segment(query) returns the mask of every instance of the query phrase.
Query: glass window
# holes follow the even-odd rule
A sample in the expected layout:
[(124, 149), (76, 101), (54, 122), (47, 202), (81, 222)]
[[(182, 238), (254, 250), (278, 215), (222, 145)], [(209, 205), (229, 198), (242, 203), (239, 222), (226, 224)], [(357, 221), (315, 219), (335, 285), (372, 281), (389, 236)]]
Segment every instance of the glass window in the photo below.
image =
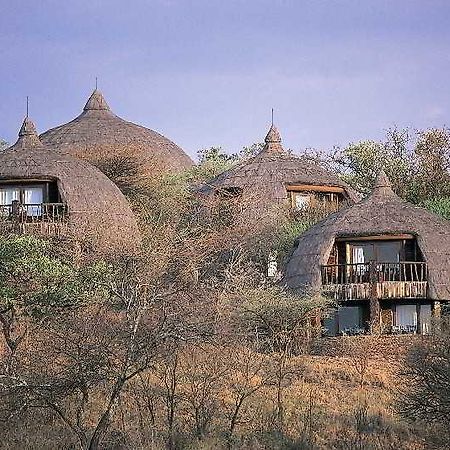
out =
[(423, 334), (427, 334), (430, 332), (431, 324), (431, 320), (432, 314), (431, 309), (431, 305), (423, 304), (420, 307), (420, 319), (421, 333)]
[(12, 201), (16, 200), (20, 200), (20, 189), (15, 187), (3, 187), (1, 188), (0, 189), (0, 205), (11, 205)]
[(292, 193), (293, 197), (293, 202), (295, 209), (300, 209), (298, 210), (304, 209), (310, 206), (311, 202), (311, 195), (309, 194), (298, 192), (294, 192)]
[(26, 207), (27, 215), (31, 217), (41, 216), (42, 212), (42, 208), (41, 204), (43, 203), (43, 189), (40, 187), (28, 187), (23, 189), (23, 203)]
[(407, 332), (415, 332), (417, 328), (417, 309), (416, 305), (396, 305), (396, 326), (399, 327), (400, 331)]
[(391, 242), (380, 242), (376, 244), (376, 248), (377, 260), (379, 262), (400, 262), (401, 243), (397, 241), (393, 241)]
[(362, 331), (361, 320), (362, 319), (361, 308), (358, 306), (345, 307), (341, 305), (338, 310), (339, 331), (343, 333), (350, 334), (357, 334)]
[(11, 212), (11, 206), (14, 200), (20, 202), (22, 211), (26, 213), (27, 216), (32, 217), (41, 216), (42, 212), (42, 204), (44, 201), (44, 190), (43, 186), (2, 186), (0, 189), (0, 206), (4, 206), (1, 210), (2, 215), (9, 215)]
[(351, 244), (351, 253), (352, 263), (356, 264), (359, 263), (363, 263), (368, 262), (374, 259), (374, 248), (373, 244), (367, 243), (369, 244), (363, 243), (359, 244)]
[(365, 263), (370, 261), (385, 262), (399, 262), (402, 248), (402, 243), (398, 241), (391, 241), (385, 242), (382, 241), (378, 242), (358, 243), (350, 244), (351, 254), (351, 263)]

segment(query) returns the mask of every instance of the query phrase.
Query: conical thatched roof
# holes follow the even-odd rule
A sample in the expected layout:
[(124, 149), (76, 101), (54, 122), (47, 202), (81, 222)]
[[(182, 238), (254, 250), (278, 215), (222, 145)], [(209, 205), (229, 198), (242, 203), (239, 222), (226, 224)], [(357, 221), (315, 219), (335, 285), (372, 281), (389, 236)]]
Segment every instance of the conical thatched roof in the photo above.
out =
[(64, 155), (59, 154), (45, 147), (39, 139), (33, 122), (27, 117), (24, 121), (19, 133), (19, 137), (16, 143), (0, 153), (0, 180), (51, 180), (57, 182), (59, 192), (63, 202), (69, 206), (69, 226), (71, 233), (79, 238), (90, 240), (102, 250), (126, 248), (135, 248), (139, 240), (139, 233), (135, 217), (125, 197), (115, 185), (103, 174), (97, 169), (86, 162)]
[(429, 291), (431, 298), (438, 300), (450, 300), (450, 222), (422, 208), (417, 207), (402, 200), (392, 191), (390, 183), (383, 171), (379, 176), (372, 193), (369, 197), (359, 203), (338, 212), (315, 225), (298, 238), (298, 243), (287, 265), (285, 279), (289, 286), (298, 289), (319, 290), (321, 285), (320, 265), (327, 264), (331, 250), (336, 238), (343, 237), (353, 237), (377, 235), (387, 235), (410, 234), (415, 236), (429, 271), (428, 279), (429, 283)]
[(114, 164), (121, 158), (130, 158), (139, 165), (139, 173), (143, 175), (154, 175), (163, 172), (178, 172), (192, 166), (192, 161), (186, 153), (177, 145), (157, 132), (124, 120), (113, 113), (109, 107), (101, 92), (96, 89), (89, 98), (81, 114), (70, 122), (49, 130), (40, 136), (43, 143), (56, 151), (86, 160), (102, 168), (104, 162)]
[(263, 150), (254, 157), (224, 172), (201, 187), (199, 191), (205, 194), (222, 189), (231, 188), (240, 188), (245, 193), (251, 193), (258, 192), (263, 203), (277, 203), (285, 200), (289, 197), (286, 188), (289, 184), (339, 187), (343, 188), (349, 199), (355, 202), (357, 197), (352, 189), (335, 175), (329, 172), (320, 166), (303, 157), (294, 156), (285, 151), (282, 145), (280, 134), (276, 127), (272, 125), (267, 133)]

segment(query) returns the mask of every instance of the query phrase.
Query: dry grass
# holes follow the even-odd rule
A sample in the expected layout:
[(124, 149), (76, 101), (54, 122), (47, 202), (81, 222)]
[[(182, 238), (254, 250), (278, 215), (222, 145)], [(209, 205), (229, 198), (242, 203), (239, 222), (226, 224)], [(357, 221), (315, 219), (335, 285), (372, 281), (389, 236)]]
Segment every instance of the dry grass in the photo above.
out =
[[(273, 386), (267, 385), (250, 397), (244, 408), (232, 442), (232, 448), (249, 450), (258, 449), (415, 449), (433, 448), (425, 438), (425, 430), (419, 431), (400, 419), (395, 412), (395, 400), (397, 389), (402, 381), (402, 357), (414, 338), (388, 338), (355, 337), (355, 338), (327, 340), (320, 342), (320, 353), (295, 357), (292, 362), (297, 371), (285, 393), (286, 420), (284, 430), (275, 430), (273, 413), (275, 402)], [(230, 357), (229, 349), (212, 347), (203, 349), (201, 357), (194, 356), (191, 349), (186, 354), (187, 360), (181, 363), (179, 379), (180, 387), (176, 423), (178, 449), (228, 449), (226, 437), (227, 419), (225, 412), (231, 400), (225, 380), (217, 378), (217, 386), (209, 393), (211, 421), (206, 435), (201, 439), (193, 438), (194, 424), (186, 393), (192, 392), (192, 382), (199, 379), (196, 374), (206, 377), (223, 368)], [(134, 384), (121, 399), (116, 409), (113, 424), (103, 448), (120, 449), (163, 449), (166, 435), (163, 390), (157, 376), (151, 374), (149, 385)], [(41, 412), (31, 412), (24, 419), (1, 427), (6, 438), (0, 446), (6, 449), (50, 449), (68, 448), (73, 439), (56, 418)], [(155, 416), (153, 424), (147, 407), (150, 396), (155, 402)], [(270, 356), (265, 356), (265, 362), (270, 364)], [(95, 401), (102, 401), (100, 394)]]

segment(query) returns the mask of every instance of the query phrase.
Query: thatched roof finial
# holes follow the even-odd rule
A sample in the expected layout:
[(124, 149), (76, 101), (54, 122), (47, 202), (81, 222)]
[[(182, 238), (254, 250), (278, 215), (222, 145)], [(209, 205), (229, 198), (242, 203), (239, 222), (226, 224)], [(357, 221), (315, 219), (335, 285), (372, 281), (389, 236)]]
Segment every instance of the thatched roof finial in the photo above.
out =
[(34, 135), (37, 137), (37, 133), (36, 128), (32, 120), (28, 118), (28, 113), (23, 122), (19, 132), (19, 137)]
[(24, 147), (32, 147), (41, 146), (42, 144), (38, 136), (35, 125), (31, 119), (27, 115), (23, 122), (18, 135), (19, 137), (17, 143)]
[(282, 142), (280, 134), (277, 128), (272, 124), (265, 138), (265, 145), (261, 153), (261, 154), (274, 153), (280, 153), (284, 154), (285, 152), (282, 146), (281, 142)]
[(271, 143), (281, 143), (281, 137), (279, 132), (276, 127), (272, 124), (265, 138), (265, 142), (266, 144)]
[(381, 170), (378, 175), (373, 189), (372, 195), (378, 193), (384, 195), (394, 194), (391, 183), (388, 177), (384, 171), (385, 170)]
[(108, 105), (101, 92), (97, 89), (95, 89), (89, 98), (84, 107), (84, 111), (110, 111), (109, 105)]

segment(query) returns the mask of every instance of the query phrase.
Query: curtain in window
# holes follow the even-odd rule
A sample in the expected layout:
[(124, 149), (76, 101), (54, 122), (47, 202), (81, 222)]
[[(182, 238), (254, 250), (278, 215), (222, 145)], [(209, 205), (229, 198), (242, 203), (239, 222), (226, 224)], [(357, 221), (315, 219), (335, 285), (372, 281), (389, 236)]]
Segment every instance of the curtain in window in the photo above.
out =
[(9, 216), (10, 212), (10, 206), (14, 200), (20, 200), (20, 193), (19, 189), (6, 187), (0, 189), (0, 216)]
[(310, 205), (311, 201), (311, 196), (309, 195), (295, 193), (294, 195), (295, 203), (295, 208), (299, 210), (307, 208)]
[(4, 188), (0, 189), (0, 205), (11, 205), (12, 201), (21, 199), (20, 198), (20, 193), (19, 189), (15, 188)]
[(38, 187), (30, 187), (23, 190), (24, 195), (23, 196), (23, 202), (26, 207), (28, 217), (29, 216), (33, 216), (33, 217), (42, 215), (42, 209), (41, 205), (43, 202), (43, 192), (42, 188)]
[(364, 248), (362, 247), (358, 247), (354, 246), (352, 249), (352, 262), (356, 264), (357, 263), (364, 263), (365, 261), (364, 252)]
[[(365, 258), (364, 247), (353, 246), (352, 249), (352, 260), (353, 264), (361, 264), (365, 262)], [(357, 275), (361, 275), (367, 272), (368, 268), (366, 266), (362, 265), (358, 265), (357, 267), (353, 266), (354, 270)]]
[(431, 305), (421, 305), (420, 308), (420, 318), (421, 330), (422, 334), (427, 334), (430, 332), (431, 322)]
[(417, 327), (417, 312), (416, 305), (396, 305), (396, 325), (400, 327), (404, 327), (410, 331), (415, 327)]

